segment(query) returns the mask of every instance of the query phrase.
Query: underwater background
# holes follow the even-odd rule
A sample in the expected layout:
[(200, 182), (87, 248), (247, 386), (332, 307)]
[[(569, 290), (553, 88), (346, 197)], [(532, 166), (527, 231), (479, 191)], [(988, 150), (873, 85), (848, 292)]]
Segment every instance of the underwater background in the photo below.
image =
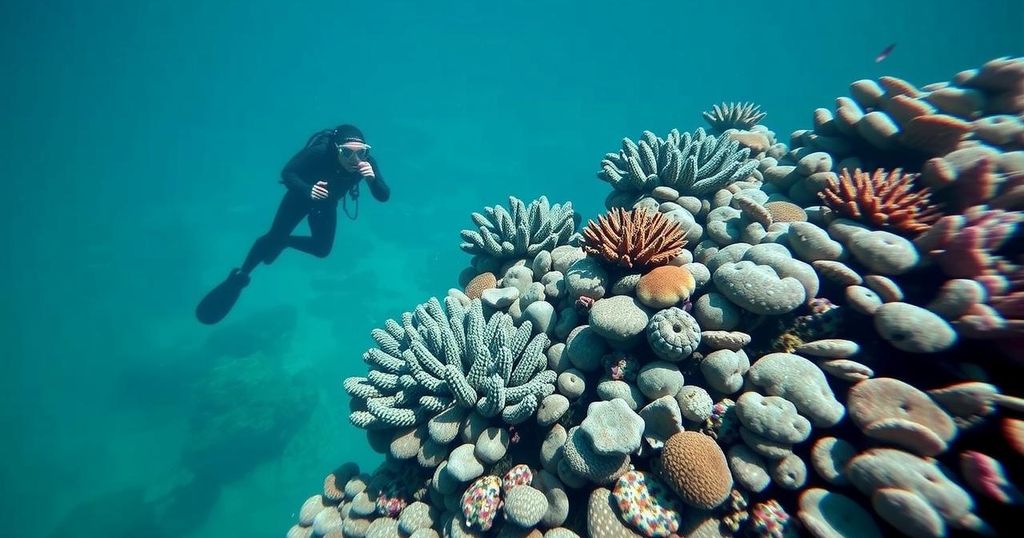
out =
[[(459, 233), (481, 207), (545, 195), (554, 203), (570, 200), (585, 221), (602, 213), (607, 187), (595, 178), (602, 158), (626, 137), (705, 127), (701, 112), (722, 101), (754, 101), (768, 114), (763, 122), (786, 140), (790, 131), (809, 127), (813, 109), (831, 106), (853, 80), (891, 75), (919, 84), (941, 81), (993, 58), (1024, 54), (1024, 4), (1018, 1), (788, 2), (352, 2), (184, 2), (9, 2), (0, 7), (4, 120), (0, 135), (3, 227), (0, 416), (7, 440), (0, 444), (0, 534), (15, 536), (280, 536), (294, 523), (299, 505), (340, 461), (351, 460), (370, 470), (381, 460), (349, 418), (343, 379), (367, 371), (361, 357), (374, 327), (455, 286), (469, 257), (459, 249)], [(314, 131), (341, 123), (361, 126), (393, 194), (384, 205), (363, 194), (357, 221), (340, 218), (333, 254), (323, 260), (288, 250), (271, 266), (260, 266), (229, 318), (213, 328), (197, 324), (192, 311), (202, 295), (241, 262), (253, 240), (267, 229), (285, 188), (277, 182), (281, 168)], [(891, 42), (897, 44), (889, 59), (877, 64), (874, 57)]]

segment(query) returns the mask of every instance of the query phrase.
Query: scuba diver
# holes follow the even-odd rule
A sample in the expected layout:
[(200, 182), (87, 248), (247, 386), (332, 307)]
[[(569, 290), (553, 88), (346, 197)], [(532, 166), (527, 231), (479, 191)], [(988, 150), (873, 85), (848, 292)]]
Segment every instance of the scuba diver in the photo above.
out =
[[(340, 200), (348, 217), (355, 219), (358, 213), (359, 184), (365, 179), (374, 198), (383, 203), (390, 198), (390, 190), (381, 175), (376, 161), (369, 153), (371, 146), (367, 144), (361, 131), (353, 125), (344, 124), (332, 129), (323, 130), (310, 137), (305, 147), (290, 160), (283, 169), (280, 182), (287, 188), (268, 232), (256, 239), (241, 267), (232, 269), (227, 278), (204, 297), (195, 310), (197, 319), (204, 324), (215, 324), (227, 315), (250, 280), (250, 272), (260, 263), (271, 264), (285, 248), (290, 247), (324, 259), (329, 254), (333, 246), (337, 221), (337, 205)], [(290, 234), (303, 219), (308, 219), (310, 236), (295, 236)], [(356, 205), (355, 214), (348, 214), (347, 200), (350, 196)]]

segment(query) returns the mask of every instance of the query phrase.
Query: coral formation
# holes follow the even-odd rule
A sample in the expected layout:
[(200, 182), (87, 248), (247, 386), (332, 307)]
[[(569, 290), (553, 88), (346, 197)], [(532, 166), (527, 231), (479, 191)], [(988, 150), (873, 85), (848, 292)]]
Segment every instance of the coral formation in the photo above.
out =
[(686, 244), (680, 225), (660, 213), (650, 214), (643, 210), (626, 211), (621, 209), (613, 209), (607, 215), (599, 217), (598, 222), (589, 221), (583, 232), (584, 239), (583, 246), (584, 251), (608, 263), (629, 269), (656, 266), (667, 263), (678, 255)]
[(733, 103), (723, 103), (719, 105), (714, 105), (712, 110), (703, 112), (703, 117), (717, 133), (722, 133), (729, 129), (735, 129), (746, 130), (758, 124), (767, 115), (760, 111), (760, 107), (751, 102)]
[(321, 492), (305, 501), (288, 536), (593, 536), (946, 536), (960, 531), (994, 535), (1011, 534), (1024, 444), (1019, 368), (1024, 362), (1024, 257), (1019, 229), (1024, 203), (1024, 59), (1001, 58), (942, 82), (918, 87), (895, 77), (856, 81), (833, 112), (822, 107), (813, 113), (813, 129), (795, 131), (786, 144), (776, 138), (755, 106), (723, 106), (706, 115), (719, 134), (670, 132), (665, 140), (645, 131), (637, 144), (625, 138), (621, 152), (606, 155), (598, 177), (611, 185), (604, 214), (577, 236), (571, 205), (549, 207), (545, 198), (473, 215), (481, 231), (463, 232), (463, 248), (474, 256), (446, 297), (431, 299), (370, 333), (375, 345), (363, 355), (369, 372), (346, 380), (353, 424), (365, 429), (370, 446), (386, 459), (372, 474), (347, 464), (327, 476)]
[(533, 256), (543, 250), (551, 250), (559, 246), (568, 244), (572, 241), (579, 218), (572, 208), (571, 202), (551, 205), (543, 195), (526, 206), (519, 198), (509, 196), (510, 211), (499, 205), (484, 208), (484, 214), (474, 212), (471, 217), (479, 230), (463, 230), (461, 234), (463, 241), (461, 249), (473, 255), (502, 259), (528, 255)]
[(899, 169), (886, 173), (884, 169), (877, 169), (872, 175), (857, 169), (852, 174), (844, 167), (838, 180), (830, 179), (826, 188), (818, 194), (826, 204), (840, 214), (856, 220), (861, 220), (883, 229), (889, 229), (908, 234), (917, 234), (925, 230), (941, 216), (937, 207), (929, 203), (930, 194), (927, 188), (913, 190), (914, 174), (905, 174)]
[(598, 178), (609, 183), (617, 192), (650, 194), (658, 187), (668, 187), (682, 194), (697, 196), (708, 194), (750, 175), (759, 163), (753, 159), (748, 159), (750, 148), (740, 148), (740, 143), (734, 139), (709, 135), (701, 128), (692, 134), (688, 132), (680, 134), (678, 130), (672, 130), (664, 140), (645, 130), (639, 144), (624, 138), (620, 153), (608, 153), (602, 163), (602, 169), (598, 174)]

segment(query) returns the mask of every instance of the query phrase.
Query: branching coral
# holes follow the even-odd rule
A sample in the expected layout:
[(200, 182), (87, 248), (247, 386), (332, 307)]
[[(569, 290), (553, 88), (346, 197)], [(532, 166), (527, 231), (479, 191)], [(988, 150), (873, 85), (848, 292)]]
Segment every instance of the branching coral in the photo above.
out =
[(930, 203), (930, 192), (927, 188), (914, 190), (913, 183), (917, 176), (913, 174), (902, 174), (902, 170), (898, 168), (887, 174), (884, 169), (877, 169), (872, 175), (857, 169), (852, 175), (844, 168), (838, 181), (831, 180), (825, 190), (819, 193), (819, 197), (830, 207), (843, 215), (900, 233), (915, 234), (922, 232), (942, 216), (937, 207)]
[(664, 265), (679, 254), (686, 242), (683, 238), (683, 231), (678, 222), (658, 213), (652, 215), (642, 209), (627, 211), (616, 207), (606, 215), (600, 216), (597, 223), (590, 221), (583, 232), (584, 239), (583, 248), (588, 254), (592, 254), (612, 264), (628, 268)]
[(364, 353), (364, 360), (372, 367), (367, 377), (349, 377), (343, 385), (356, 406), (349, 419), (358, 427), (368, 429), (409, 427), (442, 414), (448, 419), (460, 419), (463, 414), (474, 409), (486, 418), (500, 416), (510, 424), (521, 423), (534, 414), (542, 398), (554, 392), (555, 372), (548, 369), (544, 350), (548, 343), (547, 336), (542, 333), (532, 336), (532, 324), (525, 320), (517, 329), (508, 314), (499, 311), (486, 320), (480, 300), (473, 300), (468, 308), (452, 298), (446, 298), (447, 314), (435, 297), (411, 312), (404, 313), (401, 324), (389, 319), (385, 328), (371, 331), (377, 346)]
[(666, 186), (677, 190), (680, 194), (698, 196), (714, 192), (730, 183), (743, 179), (750, 175), (760, 162), (749, 158), (750, 148), (740, 148), (739, 142), (728, 137), (716, 137), (699, 128), (694, 134), (688, 133), (681, 134), (673, 128), (665, 141), (646, 130), (638, 144), (626, 138), (619, 153), (608, 153), (602, 161), (602, 169), (598, 174), (598, 178), (609, 183), (618, 191), (651, 193), (657, 186)]
[(526, 206), (520, 199), (510, 195), (509, 200), (510, 211), (499, 205), (485, 207), (484, 214), (474, 212), (471, 217), (480, 230), (462, 230), (461, 235), (463, 242), (460, 246), (466, 253), (488, 256), (500, 259), (533, 256), (542, 250), (550, 250), (558, 246), (569, 244), (574, 238), (575, 228), (579, 221), (578, 215), (574, 212), (571, 202), (551, 205), (543, 195)]
[(713, 105), (713, 110), (703, 112), (703, 116), (713, 129), (720, 133), (732, 128), (739, 129), (749, 129), (759, 123), (767, 115), (760, 111), (760, 107), (751, 102), (737, 103), (733, 102)]

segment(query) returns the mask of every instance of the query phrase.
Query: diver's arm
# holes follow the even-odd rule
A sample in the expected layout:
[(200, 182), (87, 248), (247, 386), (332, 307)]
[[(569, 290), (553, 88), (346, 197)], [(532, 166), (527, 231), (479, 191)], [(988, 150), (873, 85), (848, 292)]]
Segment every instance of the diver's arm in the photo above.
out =
[(375, 177), (366, 179), (372, 194), (374, 198), (381, 202), (386, 202), (390, 196), (390, 188), (385, 182), (382, 176), (378, 165), (373, 156), (367, 155), (367, 161), (371, 164)]
[(305, 148), (291, 158), (284, 168), (281, 173), (281, 183), (290, 189), (310, 197), (313, 185), (305, 179), (314, 168), (316, 162), (324, 150), (322, 145), (313, 146)]

